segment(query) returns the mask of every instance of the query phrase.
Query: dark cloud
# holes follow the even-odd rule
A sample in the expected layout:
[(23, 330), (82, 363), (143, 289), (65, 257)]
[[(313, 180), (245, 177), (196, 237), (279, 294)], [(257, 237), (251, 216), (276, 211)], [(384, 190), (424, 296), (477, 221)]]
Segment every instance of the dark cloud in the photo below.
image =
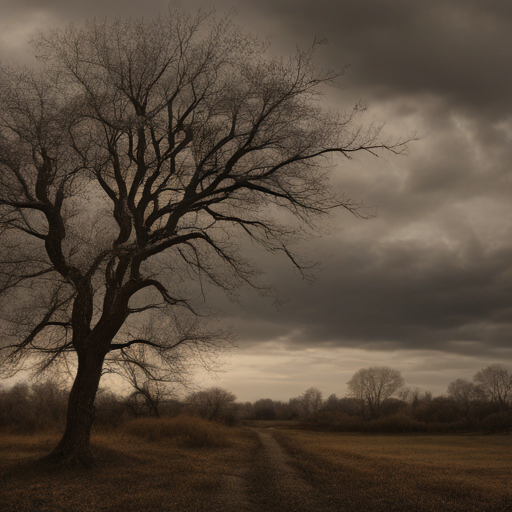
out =
[[(255, 253), (254, 258), (285, 300), (280, 309), (248, 292), (243, 294), (244, 309), (215, 298), (239, 336), (239, 344), (256, 354), (268, 353), (270, 343), (278, 342), (288, 353), (319, 347), (348, 348), (416, 354), (416, 368), (429, 372), (426, 381), (438, 378), (439, 373), (468, 368), (469, 373), (492, 361), (512, 362), (512, 67), (512, 3), (505, 0), (430, 0), (424, 3), (407, 0), (345, 0), (335, 1), (235, 0), (172, 2), (171, 7), (182, 9), (238, 9), (238, 22), (253, 33), (270, 37), (276, 53), (293, 51), (295, 43), (307, 48), (314, 40), (328, 39), (329, 44), (318, 46), (317, 57), (323, 67), (337, 69), (351, 64), (342, 79), (345, 89), (328, 91), (328, 105), (345, 109), (361, 98), (370, 108), (362, 122), (385, 122), (384, 132), (395, 138), (416, 132), (421, 140), (411, 144), (409, 157), (384, 156), (381, 160), (365, 156), (349, 162), (340, 160), (334, 171), (333, 186), (368, 205), (377, 218), (363, 222), (344, 212), (335, 213), (329, 223), (330, 235), (301, 244), (300, 251), (321, 262), (325, 268), (313, 285), (302, 281), (287, 260)], [(88, 2), (14, 0), (1, 5), (4, 34), (0, 39), (0, 55), (21, 55), (21, 41), (27, 31), (72, 20), (117, 15), (149, 16), (168, 10), (166, 1), (92, 0)], [(351, 368), (364, 363), (354, 358)]]
[(511, 111), (512, 72), (509, 65), (512, 55), (511, 10), (508, 2), (481, 3), (462, 0), (434, 0), (427, 2), (411, 2), (407, 0), (346, 0), (338, 2), (312, 2), (305, 0), (294, 1), (292, 10), (288, 1), (259, 1), (259, 9), (276, 24), (276, 19), (280, 21), (279, 27), (290, 39), (307, 44), (315, 37), (329, 39), (328, 63), (336, 68), (351, 64), (346, 80), (361, 92), (377, 98), (431, 94), (446, 98), (450, 108), (471, 112), (476, 110), (493, 118), (499, 118)]
[(467, 354), (467, 343), (472, 343), (472, 352), (489, 355), (496, 349), (509, 347), (512, 334), (512, 248), (487, 250), (476, 240), (463, 240), (454, 249), (449, 243), (413, 241), (388, 242), (346, 241), (341, 237), (316, 247), (323, 255), (339, 248), (339, 253), (329, 259), (328, 268), (322, 272), (317, 283), (309, 285), (277, 265), (269, 277), (284, 293), (285, 302), (281, 308), (275, 309), (253, 298), (248, 298), (245, 310), (234, 321), (241, 339), (256, 343), (270, 339), (278, 339), (303, 346), (323, 345), (373, 348), (430, 349)]

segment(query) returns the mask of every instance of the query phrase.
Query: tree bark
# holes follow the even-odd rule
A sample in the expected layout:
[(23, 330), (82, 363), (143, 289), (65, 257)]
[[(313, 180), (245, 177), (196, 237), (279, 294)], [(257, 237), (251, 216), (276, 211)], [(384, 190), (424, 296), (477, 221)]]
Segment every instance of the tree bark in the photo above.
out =
[(90, 438), (91, 430), (96, 414), (94, 403), (102, 372), (104, 355), (90, 353), (93, 351), (89, 350), (78, 358), (78, 371), (70, 393), (68, 404), (66, 429), (60, 442), (52, 452), (40, 461), (54, 465), (79, 466), (90, 466), (94, 464), (95, 458), (90, 448)]

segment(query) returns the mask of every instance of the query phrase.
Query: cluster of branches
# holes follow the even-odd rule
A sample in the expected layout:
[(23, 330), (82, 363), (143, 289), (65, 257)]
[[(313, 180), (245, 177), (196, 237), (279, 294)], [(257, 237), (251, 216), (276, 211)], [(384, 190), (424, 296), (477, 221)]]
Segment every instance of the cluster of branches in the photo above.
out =
[[(404, 143), (387, 144), (379, 138), (379, 127), (362, 128), (355, 123), (361, 105), (348, 114), (325, 113), (316, 102), (323, 85), (335, 83), (338, 74), (317, 72), (312, 60), (314, 47), (287, 60), (264, 58), (264, 43), (240, 32), (229, 17), (218, 21), (205, 13), (193, 18), (177, 13), (150, 21), (134, 20), (95, 21), (40, 36), (35, 43), (42, 68), (36, 71), (10, 67), (1, 68), (0, 121), (0, 222), (3, 247), (0, 290), (10, 299), (2, 315), (13, 324), (12, 339), (17, 341), (4, 347), (4, 361), (20, 365), (27, 355), (45, 354), (45, 366), (73, 351), (86, 351), (92, 335), (105, 354), (126, 346), (112, 339), (128, 337), (126, 330), (120, 331), (130, 314), (177, 305), (193, 310), (186, 276), (201, 277), (230, 292), (238, 282), (251, 282), (254, 272), (240, 256), (232, 239), (242, 232), (270, 251), (283, 251), (300, 267), (287, 245), (304, 227), (311, 226), (315, 218), (340, 205), (358, 215), (358, 204), (333, 193), (327, 182), (326, 155), (338, 153), (349, 158), (357, 151), (404, 151)], [(300, 229), (278, 221), (277, 209), (288, 211), (301, 222)], [(162, 349), (162, 340), (151, 342), (138, 337), (131, 341)], [(36, 298), (38, 306), (27, 316), (27, 306)]]
[(350, 158), (357, 152), (405, 152), (406, 142), (383, 140), (378, 126), (361, 127), (356, 120), (364, 107), (357, 105), (348, 113), (326, 112), (319, 103), (324, 85), (334, 85), (340, 74), (318, 70), (313, 61), (315, 45), (284, 60), (266, 56), (267, 44), (238, 30), (230, 16), (220, 18), (204, 12), (194, 16), (174, 12), (152, 19), (119, 19), (91, 22), (41, 34), (34, 41), (40, 68), (0, 67), (0, 291), (4, 329), (0, 345), (0, 368), (16, 372), (40, 357), (40, 370), (73, 357), (78, 372), (69, 399), (66, 435), (54, 454), (56, 459), (86, 461), (95, 397), (105, 365), (124, 376), (140, 370), (154, 378), (158, 360), (169, 370), (176, 361), (168, 353), (187, 345), (219, 347), (223, 334), (188, 336), (190, 321), (173, 337), (164, 329), (149, 329), (166, 312), (175, 322), (177, 308), (195, 315), (208, 282), (231, 294), (243, 282), (255, 286), (256, 270), (240, 255), (240, 234), (271, 252), (283, 252), (303, 273), (308, 270), (290, 250), (290, 242), (314, 229), (319, 218), (338, 206), (360, 216), (359, 204), (333, 191), (328, 181), (334, 155)]

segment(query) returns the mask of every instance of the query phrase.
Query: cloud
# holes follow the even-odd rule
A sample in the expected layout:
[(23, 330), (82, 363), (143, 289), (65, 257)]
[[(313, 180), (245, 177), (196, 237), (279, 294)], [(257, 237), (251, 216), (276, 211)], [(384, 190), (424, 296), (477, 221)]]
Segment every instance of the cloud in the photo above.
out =
[[(299, 253), (320, 262), (324, 268), (313, 285), (301, 280), (286, 258), (272, 258), (244, 245), (284, 300), (280, 309), (249, 291), (242, 292), (243, 309), (215, 295), (215, 302), (238, 334), (240, 345), (253, 355), (263, 352), (251, 372), (251, 383), (268, 378), (291, 396), (318, 382), (317, 357), (334, 352), (338, 361), (351, 354), (345, 373), (383, 360), (425, 373), (417, 385), (435, 381), (437, 372), (452, 372), (453, 380), (497, 360), (511, 362), (512, 316), (512, 77), (512, 3), (504, 0), (431, 0), (427, 2), (367, 0), (320, 1), (298, 0), (221, 0), (214, 2), (195, 0), (170, 3), (172, 7), (189, 9), (216, 7), (221, 12), (235, 6), (239, 13), (237, 21), (248, 30), (263, 37), (270, 36), (275, 53), (290, 53), (297, 43), (306, 48), (315, 39), (328, 39), (329, 44), (318, 46), (316, 56), (323, 67), (340, 70), (349, 63), (350, 67), (341, 79), (346, 87), (327, 91), (326, 106), (345, 110), (362, 98), (370, 107), (362, 122), (385, 122), (384, 132), (395, 139), (416, 132), (420, 140), (412, 143), (407, 158), (383, 154), (379, 160), (364, 154), (351, 161), (339, 160), (333, 174), (333, 186), (351, 198), (363, 200), (377, 216), (367, 222), (353, 218), (347, 212), (339, 211), (323, 226), (331, 234), (299, 244)], [(71, 20), (117, 15), (151, 16), (167, 10), (167, 1), (141, 2), (114, 0), (84, 2), (20, 0), (3, 3), (0, 57), (26, 55), (23, 42), (32, 31)], [(307, 374), (309, 363), (311, 376), (300, 379), (288, 368), (296, 364)], [(265, 360), (270, 366), (267, 373), (258, 373)], [(269, 351), (283, 364), (269, 363)], [(278, 355), (268, 348), (273, 344), (280, 346)], [(299, 352), (306, 362), (293, 359)]]
[(279, 19), (279, 31), (285, 31), (287, 39), (304, 42), (312, 42), (314, 36), (329, 39), (327, 63), (338, 69), (347, 64), (352, 65), (346, 79), (364, 95), (382, 99), (399, 96), (435, 95), (446, 99), (450, 108), (468, 113), (488, 116), (493, 119), (501, 119), (512, 107), (510, 95), (512, 74), (507, 72), (512, 54), (510, 23), (512, 18), (510, 5), (507, 1), (487, 3), (463, 0), (416, 2), (405, 0), (346, 0), (342, 2), (322, 1), (313, 3), (305, 0), (294, 1), (292, 12), (288, 1), (259, 1), (260, 10), (276, 25)]

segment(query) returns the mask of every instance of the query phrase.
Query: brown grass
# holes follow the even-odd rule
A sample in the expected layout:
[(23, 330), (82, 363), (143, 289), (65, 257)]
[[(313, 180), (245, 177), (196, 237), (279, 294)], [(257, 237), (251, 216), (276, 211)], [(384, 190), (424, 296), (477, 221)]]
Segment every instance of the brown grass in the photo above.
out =
[[(171, 420), (140, 420), (128, 423), (121, 430), (94, 434), (93, 447), (102, 460), (94, 469), (45, 471), (32, 463), (50, 451), (58, 441), (58, 433), (39, 434), (35, 436), (0, 434), (0, 512), (78, 512), (115, 511), (124, 512), (262, 510), (288, 511), (289, 501), (276, 501), (282, 494), (282, 475), (272, 471), (266, 454), (255, 433), (242, 428), (230, 428), (186, 417)], [(293, 462), (315, 489), (326, 511), (372, 511), (441, 512), (512, 511), (512, 436), (378, 435), (316, 432), (299, 429), (287, 430), (274, 423), (268, 431), (293, 455)], [(226, 505), (226, 486), (232, 485), (236, 496), (238, 482), (245, 490), (249, 508)]]
[(173, 418), (141, 418), (129, 421), (122, 428), (123, 431), (130, 435), (150, 441), (171, 441), (178, 445), (191, 448), (211, 447), (227, 447), (231, 442), (233, 429), (222, 424), (211, 422), (197, 416), (181, 415)]
[(273, 434), (296, 458), (299, 467), (317, 487), (321, 489), (335, 510), (363, 511), (512, 511), (512, 436), (397, 436), (326, 433), (295, 430), (291, 431), (278, 430)]
[[(176, 425), (155, 426), (155, 422), (149, 422), (151, 442), (142, 433), (142, 423), (127, 425), (127, 431), (107, 434), (97, 433), (93, 438), (93, 448), (102, 460), (95, 468), (88, 470), (56, 470), (50, 473), (39, 468), (32, 463), (50, 451), (58, 441), (58, 434), (40, 434), (36, 436), (23, 436), (0, 434), (0, 511), (20, 511), (83, 512), (106, 511), (140, 512), (200, 510), (225, 510), (222, 498), (227, 475), (239, 476), (246, 471), (257, 445), (254, 437), (242, 429), (232, 428), (222, 433), (224, 441), (220, 443), (208, 441), (208, 447), (189, 448), (200, 439), (204, 439), (204, 433), (197, 434), (205, 425), (197, 428), (196, 433), (190, 437), (175, 435), (179, 429)], [(220, 431), (218, 425), (211, 425), (212, 434), (218, 435)], [(222, 444), (223, 448), (210, 446)]]
[(253, 428), (263, 428), (272, 429), (276, 428), (279, 429), (284, 428), (288, 429), (293, 428), (303, 428), (302, 422), (297, 420), (246, 420), (242, 423), (247, 426)]

